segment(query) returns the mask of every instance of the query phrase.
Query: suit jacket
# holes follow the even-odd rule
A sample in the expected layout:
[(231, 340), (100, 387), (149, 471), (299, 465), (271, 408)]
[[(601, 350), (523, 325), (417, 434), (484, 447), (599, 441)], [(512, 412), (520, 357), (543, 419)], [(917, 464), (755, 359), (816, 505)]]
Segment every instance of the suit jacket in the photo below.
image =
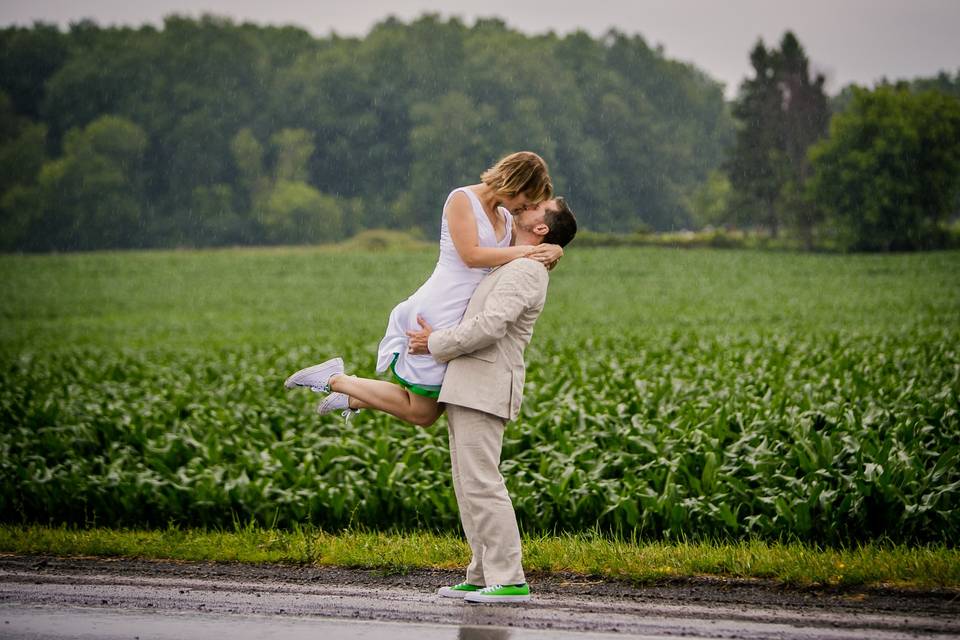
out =
[(432, 332), (428, 341), (429, 350), (438, 362), (449, 362), (438, 398), (440, 402), (463, 406), (511, 420), (517, 417), (521, 405), (525, 375), (523, 353), (532, 336), (534, 325), (544, 305), (549, 281), (548, 271), (540, 262), (522, 257), (496, 269), (482, 280), (469, 302), (462, 321), (458, 326)]

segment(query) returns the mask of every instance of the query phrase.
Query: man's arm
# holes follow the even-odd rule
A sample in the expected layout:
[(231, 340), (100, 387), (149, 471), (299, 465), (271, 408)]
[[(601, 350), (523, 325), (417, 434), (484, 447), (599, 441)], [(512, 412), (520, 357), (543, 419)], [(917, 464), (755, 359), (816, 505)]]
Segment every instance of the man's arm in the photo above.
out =
[(523, 259), (515, 262), (510, 270), (502, 276), (486, 299), (483, 310), (478, 314), (461, 322), (458, 326), (429, 333), (428, 344), (429, 351), (438, 362), (447, 362), (459, 356), (471, 353), (492, 344), (504, 336), (510, 324), (516, 321), (524, 311), (542, 302), (548, 282), (548, 274), (543, 265), (532, 260)]

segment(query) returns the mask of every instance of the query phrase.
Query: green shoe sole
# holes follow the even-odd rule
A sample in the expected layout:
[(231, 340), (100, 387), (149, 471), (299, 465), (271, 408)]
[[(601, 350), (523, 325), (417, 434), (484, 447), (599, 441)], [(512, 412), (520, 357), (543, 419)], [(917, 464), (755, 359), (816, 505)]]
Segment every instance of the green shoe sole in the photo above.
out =
[(437, 594), (442, 597), (462, 599), (469, 593), (474, 593), (479, 591), (484, 587), (464, 583), (452, 586), (445, 586), (438, 589)]

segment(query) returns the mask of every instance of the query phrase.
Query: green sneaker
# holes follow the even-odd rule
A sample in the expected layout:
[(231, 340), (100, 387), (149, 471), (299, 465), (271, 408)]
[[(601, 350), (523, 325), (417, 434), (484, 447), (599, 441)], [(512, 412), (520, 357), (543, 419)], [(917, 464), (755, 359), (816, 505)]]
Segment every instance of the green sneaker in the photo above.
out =
[(463, 599), (464, 596), (468, 593), (480, 591), (483, 587), (463, 582), (453, 586), (445, 586), (438, 589), (437, 593), (442, 597)]
[(527, 583), (516, 585), (492, 585), (474, 592), (467, 593), (464, 597), (464, 601), (483, 603), (495, 603), (526, 602), (531, 599), (529, 587)]

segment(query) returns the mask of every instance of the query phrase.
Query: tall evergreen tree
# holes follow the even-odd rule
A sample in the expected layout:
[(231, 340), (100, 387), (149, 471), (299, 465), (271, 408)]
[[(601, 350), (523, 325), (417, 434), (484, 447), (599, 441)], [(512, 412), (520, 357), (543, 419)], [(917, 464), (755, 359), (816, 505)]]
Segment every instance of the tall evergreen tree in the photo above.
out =
[(794, 34), (788, 31), (782, 38), (779, 49), (767, 50), (762, 41), (758, 42), (750, 56), (755, 75), (743, 83), (733, 113), (741, 124), (734, 149), (726, 165), (734, 191), (733, 205), (736, 209), (736, 222), (766, 226), (775, 238), (784, 224), (793, 225), (809, 245), (816, 218), (801, 197), (802, 187), (810, 173), (807, 152), (810, 146), (825, 135), (830, 115), (827, 99), (823, 89), (824, 78), (821, 74), (811, 78), (808, 58)]
[(783, 37), (779, 53), (777, 74), (779, 91), (783, 98), (782, 104), (783, 146), (789, 165), (788, 179), (781, 190), (779, 203), (788, 222), (795, 228), (807, 247), (812, 249), (814, 227), (819, 221), (818, 210), (802, 197), (803, 189), (811, 173), (808, 151), (811, 146), (826, 135), (830, 117), (829, 104), (823, 88), (825, 78), (821, 73), (811, 79), (808, 60), (799, 42), (792, 33), (788, 32)]

